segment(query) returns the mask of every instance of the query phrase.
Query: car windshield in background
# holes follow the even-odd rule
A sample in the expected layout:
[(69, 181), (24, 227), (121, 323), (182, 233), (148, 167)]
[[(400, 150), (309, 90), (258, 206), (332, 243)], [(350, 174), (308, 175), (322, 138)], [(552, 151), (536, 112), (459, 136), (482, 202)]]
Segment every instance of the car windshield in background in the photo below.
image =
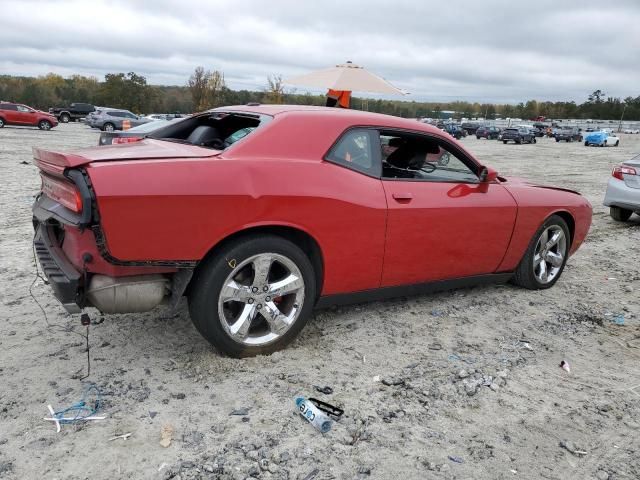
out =
[(156, 130), (168, 124), (172, 123), (172, 121), (166, 120), (156, 120), (154, 121), (137, 126), (128, 130), (128, 132), (144, 133), (148, 133)]
[(257, 128), (270, 120), (271, 116), (240, 112), (213, 111), (176, 122), (171, 122), (148, 137), (155, 139), (195, 145), (218, 150), (223, 150), (246, 137)]

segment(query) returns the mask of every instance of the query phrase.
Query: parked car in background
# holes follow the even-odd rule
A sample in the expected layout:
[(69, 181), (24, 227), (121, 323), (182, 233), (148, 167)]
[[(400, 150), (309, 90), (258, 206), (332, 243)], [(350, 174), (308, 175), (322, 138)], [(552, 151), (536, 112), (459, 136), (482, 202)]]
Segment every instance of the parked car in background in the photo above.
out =
[(477, 139), (483, 138), (490, 139), (497, 139), (501, 133), (501, 129), (497, 127), (491, 126), (481, 126), (476, 130), (475, 134)]
[(627, 221), (631, 216), (633, 212), (640, 215), (640, 154), (629, 160), (624, 162), (614, 168), (608, 183), (604, 201), (604, 205), (610, 207), (610, 214), (613, 219), (617, 221)]
[(507, 128), (502, 131), (500, 138), (505, 145), (510, 141), (518, 144), (527, 143), (536, 143), (536, 139), (532, 131), (528, 128), (520, 127), (522, 128)]
[(623, 133), (628, 134), (640, 134), (640, 129), (634, 128), (625, 128), (623, 131)]
[(476, 131), (481, 125), (478, 123), (469, 122), (465, 122), (461, 124), (461, 128), (465, 130), (466, 131), (468, 135), (472, 135), (476, 133)]
[(591, 223), (592, 209), (587, 199), (576, 192), (501, 177), (441, 130), (412, 120), (347, 109), (277, 105), (250, 105), (215, 109), (166, 126), (143, 140), (130, 145), (88, 148), (67, 154), (34, 148), (34, 159), (43, 181), (33, 206), (34, 248), (54, 294), (71, 313), (92, 305), (104, 313), (148, 312), (166, 300), (174, 306), (186, 294), (194, 327), (220, 351), (235, 358), (270, 353), (285, 347), (302, 331), (314, 307), (429, 291), (489, 281), (510, 281), (530, 290), (551, 288), (559, 279), (568, 258), (582, 245)]
[(534, 126), (531, 130), (535, 137), (539, 137), (540, 138), (545, 136), (545, 130), (539, 128)]
[(67, 123), (70, 121), (76, 121), (86, 117), (91, 112), (95, 111), (95, 107), (93, 105), (86, 103), (72, 103), (68, 106), (50, 108), (48, 112), (58, 118), (61, 123)]
[(49, 130), (58, 125), (58, 121), (55, 116), (22, 104), (7, 102), (0, 102), (0, 129), (6, 125), (27, 126), (36, 126), (42, 130)]
[(167, 125), (173, 122), (181, 120), (180, 118), (175, 118), (171, 120), (155, 120), (126, 130), (116, 131), (103, 131), (100, 135), (98, 142), (99, 147), (107, 145), (131, 143), (139, 141), (143, 139), (150, 134)]
[(149, 114), (144, 116), (144, 118), (147, 118), (151, 120), (172, 120), (178, 118), (186, 118), (186, 115), (177, 113), (172, 113), (170, 114)]
[(601, 130), (603, 131), (593, 132), (589, 133), (584, 139), (584, 146), (599, 146), (601, 147), (612, 146), (618, 147), (620, 139), (607, 130)]
[(582, 133), (578, 127), (572, 127), (564, 126), (556, 130), (555, 137), (556, 142), (565, 141), (565, 142), (580, 141), (580, 143), (583, 139)]
[(466, 136), (467, 132), (457, 125), (452, 123), (446, 123), (448, 124), (443, 124), (441, 128), (450, 135), (457, 139), (459, 139)]
[(123, 130), (123, 121), (128, 121), (130, 127), (141, 125), (145, 123), (151, 122), (154, 120), (138, 116), (127, 110), (115, 109), (104, 109), (92, 116), (90, 126), (108, 132), (116, 130)]

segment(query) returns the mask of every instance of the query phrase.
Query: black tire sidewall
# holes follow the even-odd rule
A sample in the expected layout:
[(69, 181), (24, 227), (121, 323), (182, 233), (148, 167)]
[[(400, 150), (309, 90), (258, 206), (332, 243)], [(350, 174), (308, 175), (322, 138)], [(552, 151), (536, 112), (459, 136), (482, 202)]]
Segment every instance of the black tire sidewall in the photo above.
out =
[[(52, 127), (51, 123), (45, 120), (41, 120), (38, 124), (39, 129), (44, 130), (50, 130)], [(44, 128), (44, 125), (48, 125), (49, 126), (48, 128)]]
[[(189, 311), (195, 327), (219, 352), (238, 358), (272, 353), (285, 347), (301, 332), (311, 315), (316, 299), (316, 276), (311, 262), (305, 253), (295, 244), (281, 237), (270, 235), (246, 237), (224, 248), (216, 255), (208, 259), (199, 266), (189, 290)], [(267, 345), (251, 347), (236, 342), (225, 332), (218, 314), (218, 300), (221, 289), (230, 272), (229, 262), (234, 260), (238, 264), (250, 257), (265, 252), (281, 254), (294, 262), (302, 274), (305, 284), (305, 299), (300, 313), (293, 326), (281, 337), (276, 341)]]
[[(530, 289), (547, 289), (552, 287), (561, 277), (569, 257), (572, 241), (569, 229), (565, 220), (558, 215), (554, 214), (547, 218), (543, 224), (538, 229), (534, 235), (520, 264), (518, 267), (516, 275), (516, 283)], [(557, 225), (561, 227), (567, 240), (567, 249), (564, 256), (563, 263), (560, 270), (556, 276), (551, 282), (544, 284), (538, 281), (534, 273), (533, 262), (533, 258), (535, 254), (535, 249), (541, 234), (544, 230), (553, 225)]]

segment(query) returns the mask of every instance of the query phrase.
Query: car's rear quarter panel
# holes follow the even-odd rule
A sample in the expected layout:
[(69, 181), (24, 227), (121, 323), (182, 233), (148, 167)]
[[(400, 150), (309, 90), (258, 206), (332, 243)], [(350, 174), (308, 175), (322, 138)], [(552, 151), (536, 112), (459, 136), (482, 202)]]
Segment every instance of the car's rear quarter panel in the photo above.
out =
[(269, 225), (289, 226), (304, 231), (316, 240), (322, 251), (324, 267), (323, 294), (362, 290), (379, 286), (382, 267), (386, 214), (386, 201), (380, 180), (368, 177), (326, 162), (302, 160), (254, 159), (185, 159), (170, 161), (127, 161), (92, 164), (88, 171), (96, 193), (101, 222), (110, 254), (120, 260), (200, 260), (217, 244), (231, 234), (251, 228)]

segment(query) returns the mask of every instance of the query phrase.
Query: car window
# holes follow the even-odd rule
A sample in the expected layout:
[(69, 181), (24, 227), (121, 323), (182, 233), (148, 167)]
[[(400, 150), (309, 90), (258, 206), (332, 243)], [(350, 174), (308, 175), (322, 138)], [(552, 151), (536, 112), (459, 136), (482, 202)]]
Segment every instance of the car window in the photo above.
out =
[(376, 131), (369, 129), (351, 129), (342, 135), (326, 156), (326, 160), (369, 175), (380, 176), (380, 166), (377, 154), (375, 153), (374, 146), (377, 150), (379, 144), (378, 135)]
[(471, 162), (460, 154), (455, 153), (455, 149), (443, 141), (435, 138), (414, 134), (388, 132), (382, 131), (380, 135), (382, 162), (382, 178), (393, 180), (413, 180), (435, 182), (478, 183), (479, 179), (473, 169)]
[(124, 117), (124, 113), (123, 112), (113, 111), (110, 111), (106, 112), (109, 116), (118, 117)]
[(134, 114), (130, 112), (124, 112), (124, 116), (127, 118), (137, 119), (137, 116)]
[(17, 106), (16, 106), (18, 111), (23, 112), (30, 112), (31, 110), (29, 108), (19, 105)]
[(10, 104), (0, 104), (0, 109), (3, 110), (17, 111), (17, 109), (16, 105)]

